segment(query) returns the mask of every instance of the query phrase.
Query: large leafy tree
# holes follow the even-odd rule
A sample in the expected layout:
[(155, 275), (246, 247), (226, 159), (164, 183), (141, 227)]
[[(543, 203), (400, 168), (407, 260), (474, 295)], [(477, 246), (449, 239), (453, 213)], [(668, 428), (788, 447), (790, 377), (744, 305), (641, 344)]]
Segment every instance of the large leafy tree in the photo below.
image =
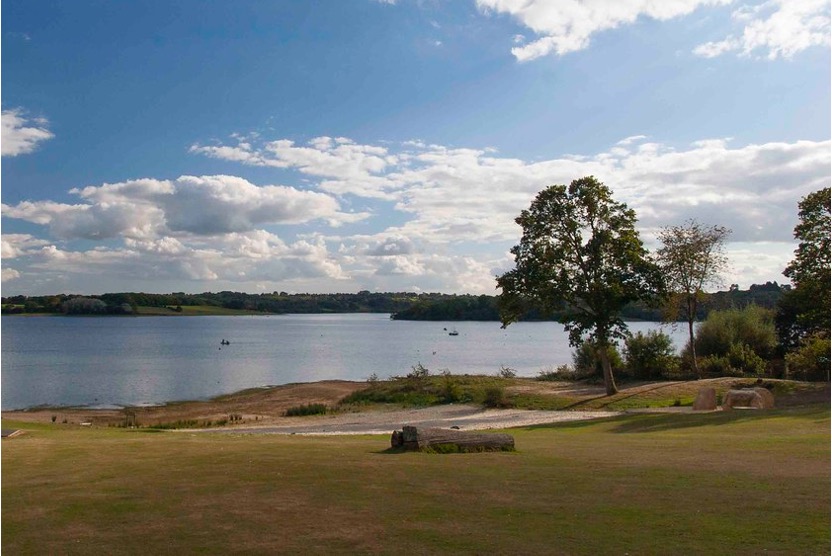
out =
[(663, 228), (659, 235), (662, 246), (657, 253), (657, 261), (662, 271), (667, 284), (669, 293), (665, 307), (665, 319), (673, 321), (682, 316), (688, 324), (691, 358), (697, 377), (701, 377), (697, 362), (694, 335), (694, 324), (706, 287), (720, 284), (720, 274), (727, 266), (727, 260), (723, 252), (724, 243), (731, 231), (723, 226), (706, 226), (694, 220), (688, 220), (682, 225)]
[(594, 346), (602, 365), (607, 395), (615, 394), (617, 390), (608, 355), (608, 348), (614, 339), (625, 336), (626, 325), (620, 316), (621, 309), (630, 302), (650, 299), (662, 290), (661, 276), (656, 266), (651, 262), (635, 228), (636, 216), (634, 211), (613, 200), (611, 190), (592, 176), (573, 181), (569, 186), (553, 185), (539, 192), (528, 210), (523, 211), (515, 221), (523, 228), (522, 241), (511, 250), (515, 260), (515, 268), (497, 278), (501, 319), (504, 327), (517, 320), (531, 307), (545, 314), (555, 314), (568, 332), (571, 345), (578, 346), (587, 338)]
[(784, 275), (791, 279), (794, 289), (781, 300), (778, 308), (777, 325), (781, 341), (789, 348), (793, 348), (801, 338), (819, 334), (828, 338), (830, 330), (830, 248), (830, 188), (825, 188), (805, 196), (799, 203), (799, 215), (800, 221), (794, 230), (794, 236), (799, 242), (794, 258), (784, 271)]

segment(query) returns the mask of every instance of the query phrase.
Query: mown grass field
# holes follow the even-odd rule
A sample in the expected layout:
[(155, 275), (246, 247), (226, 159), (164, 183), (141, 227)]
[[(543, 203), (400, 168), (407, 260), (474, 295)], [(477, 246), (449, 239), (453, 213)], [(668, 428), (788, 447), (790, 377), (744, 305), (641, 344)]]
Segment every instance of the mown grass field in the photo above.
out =
[(830, 413), (827, 405), (765, 412), (740, 411), (693, 415), (632, 415), (614, 419), (511, 430), (519, 450), (514, 453), (454, 454), (388, 453), (389, 439), (381, 436), (339, 437), (261, 436), (75, 428), (5, 422), (3, 428), (21, 426), (28, 433), (2, 442), (2, 550), (8, 554), (264, 554), (287, 553), (324, 554), (354, 553), (405, 554), (471, 553), (512, 554), (828, 554), (830, 549)]

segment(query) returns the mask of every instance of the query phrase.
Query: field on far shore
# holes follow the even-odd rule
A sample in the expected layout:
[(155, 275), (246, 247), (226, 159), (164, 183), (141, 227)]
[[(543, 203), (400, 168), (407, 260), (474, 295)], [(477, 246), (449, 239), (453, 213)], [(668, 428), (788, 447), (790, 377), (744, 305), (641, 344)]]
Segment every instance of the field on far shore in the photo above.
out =
[(389, 436), (316, 436), (215, 434), (27, 423), (4, 419), (3, 427), (26, 428), (25, 434), (2, 440), (2, 550), (11, 554), (263, 554), (286, 553), (323, 554), (674, 554), (828, 554), (830, 549), (830, 413), (828, 402), (776, 410), (673, 414), (633, 414), (609, 419), (509, 429), (516, 440), (517, 452), (466, 454), (395, 453), (389, 450)]

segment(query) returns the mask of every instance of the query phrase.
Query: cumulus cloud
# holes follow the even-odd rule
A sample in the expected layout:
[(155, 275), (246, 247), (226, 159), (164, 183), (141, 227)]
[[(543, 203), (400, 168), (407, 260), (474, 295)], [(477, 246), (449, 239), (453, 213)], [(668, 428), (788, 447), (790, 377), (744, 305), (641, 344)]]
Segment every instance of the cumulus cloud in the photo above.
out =
[(41, 142), (53, 138), (54, 134), (47, 129), (48, 122), (42, 118), (29, 119), (21, 108), (3, 110), (0, 116), (2, 120), (2, 133), (0, 140), (2, 156), (15, 156), (33, 152)]
[(3, 205), (3, 216), (49, 226), (53, 236), (62, 239), (103, 239), (121, 237), (136, 239), (150, 239), (178, 232), (207, 236), (254, 230), (261, 226), (275, 224), (298, 224), (321, 219), (333, 224), (355, 221), (366, 216), (340, 212), (337, 200), (327, 194), (277, 185), (257, 186), (239, 177), (220, 175), (216, 176), (183, 176), (175, 180), (144, 179), (70, 190), (85, 202), (78, 204), (67, 204), (48, 201), (25, 201), (13, 206)]
[(389, 154), (385, 147), (358, 144), (347, 138), (316, 137), (309, 141), (306, 146), (296, 145), (294, 141), (285, 139), (268, 142), (255, 149), (247, 139), (236, 136), (237, 144), (205, 146), (197, 144), (190, 147), (190, 152), (228, 161), (240, 162), (248, 165), (294, 169), (304, 174), (324, 178), (322, 189), (337, 194), (360, 190), (362, 195), (383, 198), (391, 198), (389, 191), (396, 188), (396, 184), (380, 175), (399, 160)]
[(244, 233), (235, 233), (205, 241), (195, 238), (180, 241), (174, 238), (163, 238), (155, 241), (126, 239), (123, 246), (114, 248), (102, 246), (86, 250), (73, 250), (50, 244), (28, 252), (27, 266), (31, 275), (47, 280), (61, 277), (74, 276), (79, 283), (101, 275), (117, 284), (137, 280), (143, 283), (174, 282), (193, 282), (235, 284), (263, 281), (273, 284), (289, 280), (315, 279), (340, 280), (345, 276), (341, 267), (330, 255), (322, 241), (311, 242), (304, 240), (287, 244), (277, 236), (263, 230)]
[(0, 254), (3, 260), (13, 259), (24, 255), (33, 249), (41, 247), (50, 243), (45, 240), (37, 238), (29, 234), (3, 234), (0, 243), (2, 247)]
[[(349, 176), (342, 180), (333, 169), (316, 186), (330, 193), (385, 200), (407, 220), (368, 236), (331, 238), (342, 243), (338, 256), (351, 276), (415, 278), (420, 288), (437, 280), (456, 284), (450, 262), (470, 258), (491, 279), (488, 269), (505, 264), (489, 245), (510, 246), (520, 235), (514, 219), (542, 187), (593, 174), (613, 188), (615, 196), (636, 210), (644, 240), (654, 242), (659, 228), (692, 218), (733, 228), (732, 241), (769, 248), (775, 242), (790, 246), (799, 198), (829, 184), (830, 142), (803, 141), (736, 146), (727, 138), (701, 140), (685, 146), (670, 146), (638, 134), (622, 139), (603, 152), (588, 156), (568, 155), (536, 162), (499, 156), (491, 149), (452, 148), (416, 140), (384, 146), (384, 166), (357, 168), (346, 163), (352, 154), (334, 152), (334, 142), (316, 139), (314, 149), (325, 149), (330, 157), (343, 156), (347, 161), (327, 160), (329, 168), (341, 168)], [(774, 255), (756, 259), (766, 267), (757, 272), (775, 279), (789, 259)], [(249, 145), (249, 152), (258, 157), (269, 156), (271, 142)], [(343, 141), (357, 152), (375, 152), (380, 147)], [(443, 264), (431, 266), (426, 261), (440, 250), (447, 259)], [(489, 292), (488, 280), (466, 280)], [(465, 254), (478, 251), (476, 258)], [(281, 143), (293, 148), (285, 139)]]
[(16, 270), (12, 268), (7, 267), (3, 267), (1, 273), (2, 271), (2, 276), (0, 279), (5, 282), (17, 279), (20, 277), (20, 273)]
[[(453, 148), (413, 141), (385, 148), (385, 167), (359, 170), (333, 161), (331, 167), (342, 167), (350, 179), (323, 178), (317, 186), (332, 193), (390, 199), (397, 211), (411, 216), (405, 224), (390, 228), (373, 254), (384, 248), (393, 249), (391, 234), (413, 241), (444, 243), (506, 241), (517, 236), (513, 219), (540, 189), (554, 183), (566, 183), (580, 176), (595, 175), (613, 187), (618, 195), (638, 212), (645, 230), (675, 223), (691, 217), (715, 217), (734, 226), (736, 240), (789, 241), (796, 202), (802, 196), (829, 183), (830, 142), (802, 141), (733, 147), (728, 139), (701, 140), (680, 149), (652, 141), (641, 134), (624, 138), (608, 150), (591, 156), (565, 156), (536, 162), (498, 156), (490, 149)], [(377, 147), (349, 143), (358, 152), (371, 152)], [(252, 150), (258, 154), (269, 149), (268, 144)]]
[[(205, 283), (207, 289), (264, 287), (333, 290), (381, 289), (401, 291), (403, 284), (425, 291), (494, 293), (493, 275), (511, 265), (508, 249), (519, 239), (520, 230), (513, 220), (543, 188), (593, 174), (613, 189), (615, 197), (636, 210), (643, 239), (654, 248), (658, 229), (692, 218), (733, 228), (729, 250), (734, 269), (725, 282), (749, 283), (742, 277), (776, 280), (791, 257), (798, 201), (808, 193), (830, 185), (830, 141), (804, 141), (738, 145), (725, 138), (704, 139), (687, 145), (669, 145), (641, 135), (631, 135), (593, 155), (563, 155), (539, 162), (501, 156), (492, 149), (451, 147), (419, 141), (363, 145), (345, 138), (319, 138), (299, 147), (289, 140), (247, 139), (246, 151), (256, 160), (292, 160), (291, 169), (310, 178), (310, 191), (281, 186), (258, 186), (234, 176), (184, 176), (174, 180), (141, 179), (71, 190), (80, 202), (29, 201), (3, 207), (3, 215), (45, 226), (49, 239), (20, 234), (3, 236), (3, 254), (25, 280), (63, 275), (102, 276), (125, 283), (134, 280)], [(351, 204), (374, 206), (373, 213), (342, 213), (340, 196), (349, 195)], [(322, 236), (320, 224), (336, 224), (359, 219), (363, 222), (345, 232), (330, 226), (331, 235)], [(271, 225), (294, 226), (284, 239), (267, 229)], [(73, 249), (72, 240), (92, 241), (95, 247), (84, 250)], [(218, 151), (194, 151), (200, 155), (217, 156)], [(372, 156), (383, 160), (365, 163)]]
[(523, 35), (515, 35), (513, 41), (517, 45), (510, 50), (518, 61), (529, 61), (552, 53), (562, 55), (587, 48), (593, 34), (633, 23), (641, 16), (659, 20), (666, 20), (690, 14), (701, 6), (727, 5), (732, 0), (577, 0), (565, 2), (554, 2), (547, 0), (477, 0), (477, 4), (481, 10), (509, 15), (534, 32), (538, 38), (523, 45)]
[(730, 52), (737, 52), (742, 56), (761, 55), (768, 59), (789, 58), (802, 51), (813, 46), (828, 46), (830, 42), (830, 9), (829, 2), (825, 0), (769, 0), (758, 5), (744, 5), (733, 12), (732, 18), (737, 25), (743, 27), (740, 35), (732, 35), (722, 40), (704, 43), (696, 47), (693, 52), (701, 57), (712, 58)]

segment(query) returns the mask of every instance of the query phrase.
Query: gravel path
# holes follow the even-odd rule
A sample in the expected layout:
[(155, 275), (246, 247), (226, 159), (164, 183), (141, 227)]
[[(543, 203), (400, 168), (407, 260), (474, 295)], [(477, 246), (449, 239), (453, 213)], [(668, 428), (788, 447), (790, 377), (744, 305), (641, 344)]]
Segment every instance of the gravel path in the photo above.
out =
[(506, 409), (483, 409), (477, 406), (463, 405), (446, 405), (426, 408), (390, 411), (339, 414), (328, 416), (285, 418), (286, 424), (255, 427), (244, 427), (183, 430), (179, 432), (195, 432), (237, 434), (290, 434), (313, 435), (387, 434), (406, 425), (444, 428), (457, 427), (461, 430), (501, 429), (551, 423), (592, 419), (616, 416), (623, 413), (612, 411), (553, 411)]

